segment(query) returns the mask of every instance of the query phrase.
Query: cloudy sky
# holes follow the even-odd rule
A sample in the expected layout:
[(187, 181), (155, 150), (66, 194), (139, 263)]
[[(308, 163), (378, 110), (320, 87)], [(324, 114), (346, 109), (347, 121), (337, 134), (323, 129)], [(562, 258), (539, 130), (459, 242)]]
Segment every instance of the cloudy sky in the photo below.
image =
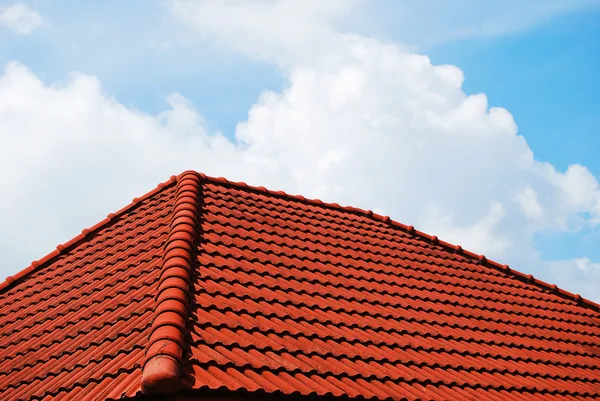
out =
[(572, 0), (457, 0), (453, 1), (343, 0), (102, 1), (34, 0), (0, 2), (0, 281), (19, 270), (174, 174), (189, 169), (333, 202), (371, 209), (600, 302), (600, 157), (600, 1)]

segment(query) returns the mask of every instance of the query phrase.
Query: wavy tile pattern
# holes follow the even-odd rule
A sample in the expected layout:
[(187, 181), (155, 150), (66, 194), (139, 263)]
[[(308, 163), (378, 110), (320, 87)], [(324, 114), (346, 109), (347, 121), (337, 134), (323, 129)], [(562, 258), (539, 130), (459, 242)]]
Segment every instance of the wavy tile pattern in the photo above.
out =
[(197, 267), (192, 278), (193, 297), (189, 336), (190, 348), (185, 371), (184, 383), (195, 389), (223, 389), (403, 400), (484, 399), (488, 400), (593, 399), (600, 397), (600, 313), (571, 300), (526, 282), (420, 237), (358, 213), (211, 181), (204, 184), (199, 231), (197, 235)]
[(88, 234), (85, 240), (62, 252), (54, 260), (22, 278), (21, 282), (0, 292), (0, 399), (4, 401), (20, 400), (75, 399), (98, 400), (115, 399), (140, 393), (141, 365), (152, 319), (163, 248), (168, 232), (175, 189), (171, 184), (151, 197), (140, 201), (128, 211), (115, 217), (107, 224)]
[[(354, 399), (397, 400), (600, 400), (600, 307), (592, 302), (383, 217), (358, 209), (333, 205), (188, 172), (172, 179), (103, 221), (0, 285), (0, 400), (89, 400), (144, 399), (143, 372), (153, 324), (162, 341), (177, 337), (183, 354), (181, 375), (165, 391), (209, 392), (213, 390), (282, 394), (340, 396)], [(186, 249), (185, 274), (165, 257), (165, 249)], [(173, 307), (179, 312), (176, 334), (166, 320), (155, 317)], [(159, 289), (159, 284), (176, 274), (181, 294)], [(174, 216), (173, 209), (184, 192), (186, 205)], [(193, 192), (181, 179), (194, 176)], [(175, 307), (174, 299), (185, 300), (185, 307)], [(173, 232), (175, 226), (186, 232)]]

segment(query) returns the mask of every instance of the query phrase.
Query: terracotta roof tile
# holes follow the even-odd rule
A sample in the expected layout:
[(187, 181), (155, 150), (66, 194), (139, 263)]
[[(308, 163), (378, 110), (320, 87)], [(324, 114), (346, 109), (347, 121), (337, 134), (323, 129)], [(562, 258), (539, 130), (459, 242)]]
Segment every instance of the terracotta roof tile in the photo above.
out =
[(186, 171), (113, 214), (0, 285), (0, 398), (4, 400), (39, 399), (116, 399), (157, 392), (222, 390), (400, 400), (484, 399), (497, 400), (577, 400), (600, 398), (600, 309), (597, 304), (461, 248), (370, 211), (330, 204)]
[(154, 300), (161, 267), (162, 248), (167, 238), (171, 214), (166, 205), (172, 204), (175, 195), (173, 182), (157, 189), (115, 215), (112, 220), (106, 220), (60, 248), (60, 254), (55, 252), (30, 266), (23, 274), (17, 274), (13, 281), (0, 284), (0, 398), (4, 400), (78, 398), (73, 395), (82, 393), (99, 399), (118, 398), (140, 392), (141, 367), (155, 304)]

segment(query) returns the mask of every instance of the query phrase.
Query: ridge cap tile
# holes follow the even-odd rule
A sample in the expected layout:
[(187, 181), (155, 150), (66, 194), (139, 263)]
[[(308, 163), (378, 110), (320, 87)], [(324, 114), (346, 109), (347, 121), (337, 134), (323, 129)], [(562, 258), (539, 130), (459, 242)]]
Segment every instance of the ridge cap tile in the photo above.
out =
[[(183, 365), (188, 307), (188, 295), (192, 266), (194, 235), (196, 228), (198, 205), (201, 187), (201, 176), (193, 171), (187, 171), (170, 180), (177, 183), (169, 234), (164, 246), (163, 262), (161, 268), (159, 288), (156, 297), (155, 315), (151, 326), (144, 364), (142, 370), (141, 387), (144, 394), (169, 394), (183, 387), (180, 378)], [(185, 220), (180, 219), (188, 211), (192, 211), (196, 218)], [(169, 282), (174, 284), (163, 285)], [(177, 224), (172, 224), (178, 220)]]
[[(153, 296), (159, 282), (159, 271), (153, 267), (159, 262), (160, 251), (169, 230), (168, 221), (171, 215), (162, 211), (165, 206), (171, 207), (175, 191), (173, 181), (162, 184), (110, 216), (66, 242), (58, 245), (52, 252), (31, 264), (14, 276), (10, 276), (0, 287), (0, 396), (3, 400), (71, 398), (87, 397), (100, 400), (110, 393), (119, 398), (141, 394), (141, 366), (156, 301)], [(164, 304), (166, 309), (178, 309), (170, 300)]]

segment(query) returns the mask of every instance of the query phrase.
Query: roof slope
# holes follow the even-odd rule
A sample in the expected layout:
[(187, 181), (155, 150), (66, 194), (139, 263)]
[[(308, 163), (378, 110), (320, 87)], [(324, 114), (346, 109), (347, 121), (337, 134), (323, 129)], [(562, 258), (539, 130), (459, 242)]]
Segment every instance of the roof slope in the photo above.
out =
[(0, 295), (0, 400), (39, 399), (49, 396), (63, 397), (69, 394), (73, 400), (82, 392), (108, 398), (139, 393), (142, 362), (155, 306), (155, 296), (161, 268), (161, 260), (171, 221), (171, 208), (175, 195), (174, 187), (171, 185), (160, 189), (131, 208), (109, 218), (62, 246), (39, 262), (34, 262), (14, 284), (14, 278), (8, 278)]
[(0, 398), (4, 400), (78, 398), (84, 393), (87, 399), (114, 399), (154, 392), (229, 390), (276, 393), (347, 396), (357, 398), (422, 400), (461, 399), (597, 399), (600, 395), (600, 307), (594, 303), (368, 211), (329, 204), (186, 172), (146, 195), (0, 286)]

